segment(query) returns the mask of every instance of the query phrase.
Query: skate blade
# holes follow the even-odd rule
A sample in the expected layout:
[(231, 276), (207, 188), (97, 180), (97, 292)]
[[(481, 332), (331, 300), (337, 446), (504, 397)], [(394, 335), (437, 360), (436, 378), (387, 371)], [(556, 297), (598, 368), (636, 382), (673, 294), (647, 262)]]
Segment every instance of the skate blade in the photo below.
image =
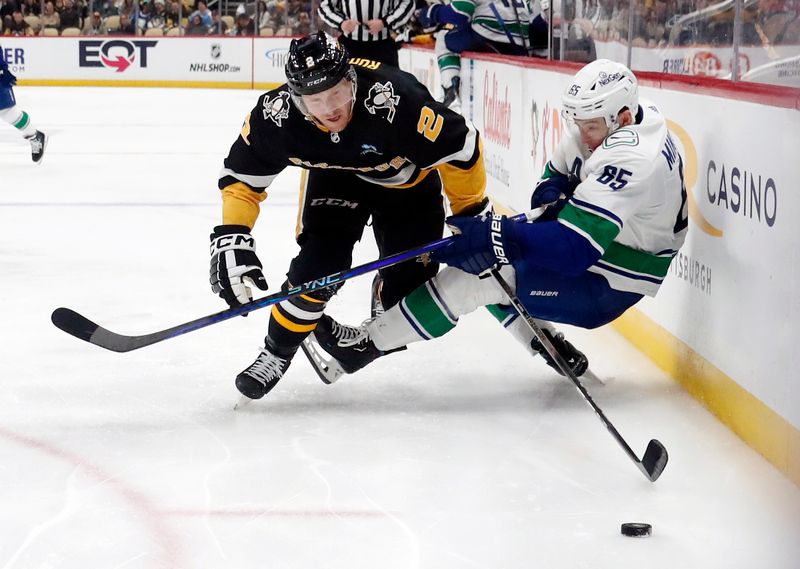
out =
[(337, 360), (322, 350), (315, 338), (313, 332), (301, 343), (301, 348), (317, 374), (322, 381), (327, 384), (334, 384), (340, 377), (346, 373)]
[(233, 410), (236, 411), (241, 410), (251, 406), (254, 400), (247, 397), (245, 395), (241, 395), (235, 404), (234, 403)]
[(596, 375), (591, 369), (587, 369), (584, 373), (580, 378), (582, 380), (586, 379), (598, 385), (607, 385), (610, 379), (611, 378), (602, 378)]

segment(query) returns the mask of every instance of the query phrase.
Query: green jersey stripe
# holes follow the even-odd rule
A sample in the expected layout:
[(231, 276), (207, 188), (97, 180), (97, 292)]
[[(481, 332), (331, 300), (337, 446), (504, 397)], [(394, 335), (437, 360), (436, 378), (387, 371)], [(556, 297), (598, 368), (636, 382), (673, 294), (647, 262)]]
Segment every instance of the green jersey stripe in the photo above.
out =
[(475, 6), (474, 2), (472, 2), (461, 0), (454, 0), (451, 4), (451, 6), (455, 12), (462, 14), (471, 18), (475, 11)]
[(477, 16), (479, 17), (474, 18), (473, 23), (496, 33), (505, 34), (507, 29), (509, 33), (515, 36), (522, 36), (528, 34), (528, 24), (526, 23), (521, 24), (514, 21), (504, 21), (505, 29), (496, 19)]
[(575, 207), (572, 203), (567, 203), (559, 214), (559, 220), (565, 222), (569, 225), (582, 230), (580, 233), (588, 235), (604, 252), (614, 240), (619, 233), (620, 229), (618, 225), (607, 219), (589, 211)]
[(432, 337), (439, 337), (452, 330), (455, 326), (442, 311), (432, 297), (426, 286), (420, 286), (404, 299), (405, 305), (418, 324)]
[(665, 277), (672, 259), (671, 255), (667, 257), (657, 256), (650, 253), (638, 250), (616, 242), (612, 242), (608, 247), (603, 255), (602, 260), (612, 265), (637, 273), (659, 277)]

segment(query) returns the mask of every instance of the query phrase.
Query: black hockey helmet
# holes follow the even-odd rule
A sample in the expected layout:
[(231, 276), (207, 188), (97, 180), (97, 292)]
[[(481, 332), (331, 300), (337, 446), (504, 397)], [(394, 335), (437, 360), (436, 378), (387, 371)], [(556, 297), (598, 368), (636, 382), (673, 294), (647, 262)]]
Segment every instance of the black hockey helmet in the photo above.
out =
[(348, 63), (349, 56), (345, 48), (334, 39), (321, 31), (299, 39), (293, 39), (290, 45), (288, 59), (285, 69), (288, 84), (292, 92), (297, 95), (312, 95), (326, 90), (334, 86), (346, 77), (352, 80), (351, 67)]

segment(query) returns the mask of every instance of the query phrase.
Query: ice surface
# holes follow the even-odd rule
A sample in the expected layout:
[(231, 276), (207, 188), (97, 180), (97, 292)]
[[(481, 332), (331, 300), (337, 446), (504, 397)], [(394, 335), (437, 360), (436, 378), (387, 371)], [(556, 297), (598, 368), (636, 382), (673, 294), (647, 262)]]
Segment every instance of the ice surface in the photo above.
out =
[[(568, 331), (569, 339), (586, 351), (597, 375), (614, 378), (605, 387), (589, 386), (594, 398), (640, 456), (650, 438), (659, 438), (669, 449), (671, 461), (659, 482), (650, 484), (620, 450), (571, 384), (532, 359), (485, 313), (470, 315), (449, 336), (385, 358), (329, 387), (320, 382), (301, 354), (268, 398), (235, 412), (234, 376), (254, 359), (266, 330), (266, 310), (128, 354), (111, 353), (69, 337), (50, 325), (49, 314), (57, 306), (69, 306), (117, 332), (150, 332), (223, 309), (208, 286), (208, 233), (220, 219), (216, 173), (256, 96), (255, 92), (139, 89), (18, 88), (17, 101), (52, 138), (42, 167), (32, 166), (27, 145), (10, 126), (0, 128), (0, 531), (0, 568), (348, 568), (542, 568), (797, 569), (800, 556), (800, 490), (744, 444), (613, 331)], [(272, 290), (278, 288), (293, 254), (299, 175), (290, 169), (275, 183), (254, 233)], [(329, 306), (335, 317), (356, 324), (368, 314), (369, 276), (352, 281)], [(620, 536), (621, 522), (651, 522), (654, 536), (637, 540)], [(373, 259), (376, 250), (368, 234), (357, 250), (357, 263)]]

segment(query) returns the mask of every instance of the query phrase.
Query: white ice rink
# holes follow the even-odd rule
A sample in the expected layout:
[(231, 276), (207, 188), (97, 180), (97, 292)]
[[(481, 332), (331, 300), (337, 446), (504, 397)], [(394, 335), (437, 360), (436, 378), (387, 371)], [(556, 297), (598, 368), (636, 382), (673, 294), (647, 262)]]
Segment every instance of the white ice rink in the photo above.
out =
[[(471, 314), (448, 337), (390, 356), (330, 387), (321, 383), (301, 354), (266, 399), (236, 412), (233, 377), (253, 360), (265, 335), (268, 311), (262, 311), (127, 354), (110, 353), (66, 335), (50, 324), (51, 310), (67, 305), (119, 333), (146, 333), (223, 309), (208, 285), (208, 233), (221, 217), (216, 175), (244, 117), (256, 100), (256, 92), (151, 89), (17, 88), (17, 101), (52, 138), (42, 167), (32, 166), (27, 143), (3, 123), (0, 131), (0, 569), (279, 568), (306, 569), (533, 569), (797, 569), (800, 565), (800, 491), (613, 331), (568, 331), (568, 337), (588, 354), (595, 373), (613, 379), (604, 387), (588, 385), (599, 405), (640, 455), (651, 437), (664, 442), (671, 460), (659, 482), (650, 484), (621, 451), (570, 383), (524, 352), (486, 313)], [(254, 233), (272, 292), (279, 287), (292, 256), (299, 173), (290, 169), (275, 183)], [(367, 315), (370, 276), (352, 280), (329, 307), (343, 321), (358, 323)], [(622, 537), (618, 526), (625, 521), (646, 521), (655, 527), (649, 540)], [(377, 254), (368, 234), (357, 250), (357, 263)]]

